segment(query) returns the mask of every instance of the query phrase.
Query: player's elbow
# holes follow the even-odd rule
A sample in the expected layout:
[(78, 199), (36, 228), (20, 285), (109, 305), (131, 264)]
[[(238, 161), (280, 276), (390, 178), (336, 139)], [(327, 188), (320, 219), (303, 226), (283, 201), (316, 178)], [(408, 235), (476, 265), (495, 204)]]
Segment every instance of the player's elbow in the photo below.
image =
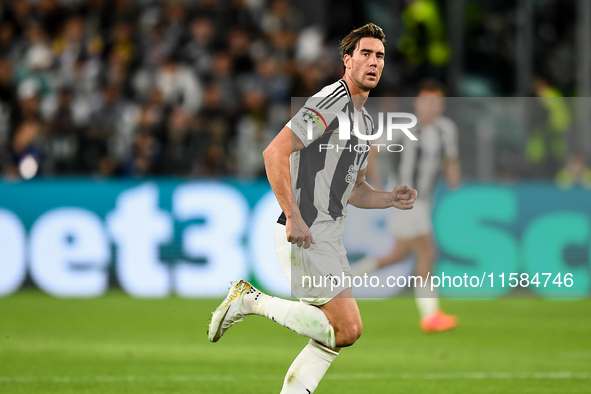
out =
[(263, 152), (263, 158), (265, 165), (265, 167), (269, 167), (269, 166), (272, 162), (274, 157), (275, 157), (276, 152), (275, 148), (271, 145), (269, 145)]
[(267, 170), (275, 168), (282, 167), (289, 159), (289, 152), (285, 151), (282, 147), (272, 143), (263, 151), (263, 158), (265, 167)]
[(273, 149), (271, 145), (270, 145), (265, 148), (262, 154), (264, 159), (267, 160), (267, 159), (271, 154), (272, 149)]
[(279, 148), (278, 144), (277, 144), (273, 141), (264, 149), (263, 153), (263, 157), (265, 161), (265, 162), (270, 161), (271, 161), (276, 158), (281, 154), (281, 150)]

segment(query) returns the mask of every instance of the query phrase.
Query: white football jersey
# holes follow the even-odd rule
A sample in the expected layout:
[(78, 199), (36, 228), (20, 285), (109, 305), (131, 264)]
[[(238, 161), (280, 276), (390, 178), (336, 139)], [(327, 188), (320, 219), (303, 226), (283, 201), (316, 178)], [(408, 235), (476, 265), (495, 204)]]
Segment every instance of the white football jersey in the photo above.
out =
[[(365, 108), (358, 112), (354, 107), (347, 84), (342, 79), (325, 87), (319, 92), (308, 99), (306, 103), (286, 125), (304, 144), (305, 148), (292, 154), (290, 158), (291, 180), (292, 190), (305, 223), (310, 227), (315, 223), (323, 221), (333, 221), (347, 214), (347, 205), (356, 181), (358, 172), (367, 167), (367, 158), (371, 142), (358, 138), (353, 132), (354, 116), (358, 117), (359, 134), (372, 136), (375, 132), (373, 120)], [(326, 111), (339, 111), (344, 113), (350, 121), (349, 139), (339, 139), (339, 122), (336, 115)], [(312, 134), (308, 135), (308, 122), (312, 123)]]

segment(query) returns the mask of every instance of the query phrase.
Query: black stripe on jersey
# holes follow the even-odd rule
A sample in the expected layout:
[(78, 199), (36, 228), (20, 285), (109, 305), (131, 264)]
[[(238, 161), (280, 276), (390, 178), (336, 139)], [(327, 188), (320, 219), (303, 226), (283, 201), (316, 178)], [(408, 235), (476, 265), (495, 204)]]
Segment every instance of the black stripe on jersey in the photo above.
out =
[[(350, 168), (354, 166), (356, 159), (358, 159), (358, 154), (352, 147), (357, 145), (358, 139), (356, 135), (351, 135), (340, 157), (335, 170), (330, 187), (330, 194), (329, 199), (328, 212), (333, 219), (343, 216), (342, 210), (343, 212), (342, 198), (349, 184), (346, 180)], [(347, 151), (351, 148), (351, 152)]]
[[(342, 198), (349, 184), (347, 181), (347, 177), (351, 167), (359, 166), (365, 153), (357, 153), (353, 147), (357, 145), (359, 141), (358, 137), (353, 133), (352, 133), (337, 163), (330, 186), (330, 190), (328, 212), (333, 219), (343, 216), (343, 212)], [(349, 101), (343, 110), (346, 114), (354, 111), (353, 105), (352, 101)]]
[[(366, 129), (366, 131), (370, 131), (368, 135), (374, 135), (376, 131), (374, 125), (372, 118), (367, 114), (363, 114), (363, 117), (364, 125)], [(371, 127), (368, 127), (367, 120), (371, 121), (370, 122)]]
[(346, 91), (345, 93), (343, 90), (343, 93), (336, 97), (330, 100), (330, 102), (327, 102), (325, 106), (324, 107), (320, 107), (318, 108), (324, 109), (328, 109), (338, 103), (338, 100), (343, 97), (347, 97)]
[(415, 155), (414, 163), (415, 163), (412, 179), (412, 184), (407, 186), (415, 189), (419, 189), (418, 188), (421, 166), (422, 150), (419, 144), (416, 150)]
[[(368, 133), (371, 135), (374, 135), (376, 131), (375, 130), (371, 116), (364, 114), (364, 124), (366, 128), (366, 130), (372, 130)], [(369, 154), (369, 151), (371, 148), (371, 142), (368, 142), (368, 146), (370, 149), (366, 150), (368, 151), (366, 152), (359, 156), (362, 158), (358, 164), (360, 167)], [(367, 120), (368, 118), (371, 124), (371, 129), (368, 128)]]
[(342, 92), (344, 93), (345, 91), (343, 87), (341, 85), (340, 87), (336, 89), (327, 96), (322, 99), (319, 103), (317, 107), (320, 108), (330, 99), (336, 95), (340, 94)]
[(438, 132), (440, 143), (439, 147), (440, 159), (445, 158), (446, 158), (446, 152), (444, 136), (444, 130), (439, 125), (435, 125)]
[(341, 83), (345, 88), (350, 99), (351, 96), (350, 91), (347, 84), (344, 80), (341, 79), (340, 81)]
[(369, 154), (369, 148), (366, 152), (362, 152), (357, 155), (355, 161), (355, 165), (359, 167), (361, 167), (362, 164), (366, 159)]
[(319, 148), (320, 144), (327, 144), (335, 130), (338, 130), (338, 119), (335, 118), (329, 125), (326, 132), (305, 148), (300, 151), (300, 160), (296, 185), (296, 189), (300, 189), (300, 196), (299, 207), (302, 218), (308, 227), (312, 226), (318, 215), (318, 211), (314, 204), (314, 200), (316, 179), (316, 174), (325, 168), (326, 162), (327, 149), (321, 150)]
[[(366, 114), (364, 114), (364, 120), (367, 119), (369, 119), (371, 126), (371, 133), (369, 134), (374, 135), (376, 133), (375, 126), (373, 120), (370, 115)], [(367, 125), (366, 126), (367, 128)]]

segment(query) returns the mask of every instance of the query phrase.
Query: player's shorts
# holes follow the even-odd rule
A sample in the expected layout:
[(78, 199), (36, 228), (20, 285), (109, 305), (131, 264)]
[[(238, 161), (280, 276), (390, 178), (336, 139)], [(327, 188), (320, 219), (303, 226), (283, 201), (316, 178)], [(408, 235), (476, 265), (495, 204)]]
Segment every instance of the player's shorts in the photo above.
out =
[(414, 205), (413, 209), (409, 210), (392, 209), (393, 212), (388, 222), (387, 227), (394, 236), (399, 239), (412, 239), (421, 236), (431, 234), (433, 230), (432, 223), (430, 203), (421, 200), (417, 200)]
[[(324, 305), (344, 290), (350, 287), (351, 270), (342, 241), (342, 236), (344, 229), (344, 218), (338, 218), (335, 222), (327, 221), (314, 224), (310, 229), (314, 242), (308, 249), (294, 245), (287, 241), (286, 232), (286, 226), (278, 223), (275, 229), (275, 250), (283, 272), (291, 287), (293, 296), (308, 304), (315, 305)], [(343, 280), (346, 276), (349, 280)]]

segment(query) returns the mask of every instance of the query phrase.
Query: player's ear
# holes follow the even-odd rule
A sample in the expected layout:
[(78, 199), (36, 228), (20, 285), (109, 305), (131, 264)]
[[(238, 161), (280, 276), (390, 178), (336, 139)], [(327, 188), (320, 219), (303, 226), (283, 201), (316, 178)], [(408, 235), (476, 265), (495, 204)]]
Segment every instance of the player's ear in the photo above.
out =
[(343, 57), (343, 61), (346, 69), (347, 67), (347, 69), (351, 68), (351, 64), (352, 60), (351, 56), (349, 54), (345, 54)]

